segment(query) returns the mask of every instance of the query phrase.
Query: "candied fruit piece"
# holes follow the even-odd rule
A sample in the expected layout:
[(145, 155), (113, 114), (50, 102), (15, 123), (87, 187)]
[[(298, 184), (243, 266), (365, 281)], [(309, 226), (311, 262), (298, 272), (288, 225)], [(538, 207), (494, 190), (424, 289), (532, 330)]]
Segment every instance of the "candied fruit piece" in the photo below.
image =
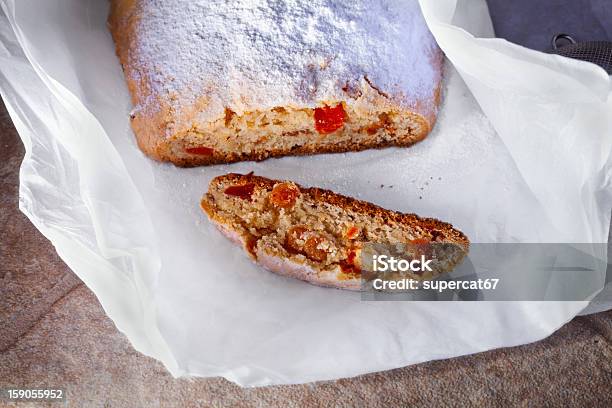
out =
[(345, 237), (350, 240), (356, 239), (359, 235), (360, 231), (358, 227), (354, 226), (352, 226), (348, 228), (345, 234)]
[(326, 249), (319, 247), (326, 242), (326, 239), (315, 232), (309, 230), (303, 226), (295, 226), (288, 230), (287, 235), (287, 246), (294, 251), (303, 253), (310, 259), (321, 262), (326, 260), (328, 255)]
[(305, 242), (304, 251), (308, 257), (314, 260), (321, 262), (326, 260), (328, 255), (326, 250), (320, 247), (321, 244), (325, 243), (325, 238), (315, 235), (311, 235), (313, 236), (308, 237)]
[(355, 249), (351, 249), (348, 254), (347, 257), (347, 262), (352, 265), (355, 265), (356, 258), (357, 256), (357, 252)]
[(207, 147), (201, 146), (199, 147), (193, 147), (185, 148), (185, 152), (190, 154), (201, 155), (206, 155), (210, 156), (214, 153), (214, 149)]
[(340, 103), (333, 107), (325, 105), (325, 106), (314, 109), (315, 128), (319, 134), (326, 134), (331, 133), (343, 127), (345, 121), (347, 116), (342, 103)]
[(409, 241), (409, 244), (414, 245), (426, 245), (430, 243), (430, 240), (426, 238), (416, 238), (418, 239), (413, 239)]
[(300, 226), (294, 226), (287, 231), (286, 239), (287, 245), (289, 248), (295, 251), (300, 252), (302, 251), (304, 243), (303, 236), (306, 232), (307, 228)]
[(342, 274), (337, 277), (342, 280), (358, 278), (361, 274), (361, 269), (354, 264), (347, 261), (340, 261), (339, 266)]
[(235, 196), (243, 199), (251, 201), (254, 190), (255, 185), (252, 183), (247, 183), (249, 184), (236, 185), (228, 187), (225, 189), (224, 193), (231, 196)]
[(432, 248), (430, 239), (425, 238), (416, 238), (418, 239), (413, 239), (408, 242), (408, 247), (412, 249), (413, 253), (413, 256), (417, 257), (422, 255), (426, 256), (430, 256)]
[(286, 209), (290, 208), (294, 206), (300, 194), (298, 187), (290, 183), (279, 183), (274, 186), (270, 195), (270, 199), (273, 205), (277, 207)]

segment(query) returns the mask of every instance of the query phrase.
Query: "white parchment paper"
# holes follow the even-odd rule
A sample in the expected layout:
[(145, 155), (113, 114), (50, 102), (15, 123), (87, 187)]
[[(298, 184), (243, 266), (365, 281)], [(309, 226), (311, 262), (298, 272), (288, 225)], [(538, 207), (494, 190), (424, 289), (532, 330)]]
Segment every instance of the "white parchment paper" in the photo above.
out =
[(547, 336), (582, 310), (589, 302), (481, 302), (477, 303), (361, 302), (359, 294), (316, 287), (271, 274), (255, 266), (210, 226), (197, 205), (211, 178), (228, 171), (247, 172), (333, 189), (396, 210), (414, 212), (452, 222), (475, 242), (607, 242), (610, 221), (611, 195), (612, 102), (609, 77), (595, 65), (532, 51), (494, 37), (485, 1), (421, 0), (421, 6), (433, 34), (448, 57), (443, 105), (437, 126), (426, 140), (411, 148), (281, 159), (182, 170), (152, 161), (139, 152), (128, 123), (129, 97), (106, 23), (108, 4), (105, 0), (0, 0), (5, 16), (0, 28), (0, 91), (27, 149), (20, 178), (20, 208), (54, 244), (60, 256), (96, 294), (105, 310), (138, 351), (161, 360), (173, 375), (222, 376), (239, 384), (249, 386), (332, 379), (535, 341)]

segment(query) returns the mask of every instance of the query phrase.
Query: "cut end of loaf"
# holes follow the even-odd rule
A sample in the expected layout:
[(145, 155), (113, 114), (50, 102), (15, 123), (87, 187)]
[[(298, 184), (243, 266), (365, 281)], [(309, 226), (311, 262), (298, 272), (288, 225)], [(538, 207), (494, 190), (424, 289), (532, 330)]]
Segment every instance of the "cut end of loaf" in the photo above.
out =
[(195, 126), (187, 131), (169, 138), (159, 146), (162, 159), (171, 161), (177, 165), (184, 167), (251, 160), (260, 160), (278, 156), (355, 151), (393, 146), (409, 146), (423, 139), (430, 130), (429, 122), (419, 115), (408, 111), (384, 110), (369, 112), (361, 112), (343, 102), (339, 102), (316, 108), (277, 107), (267, 110), (248, 112), (238, 115), (227, 107), (224, 116), (206, 126)]
[(249, 255), (264, 267), (276, 273), (310, 282), (319, 285), (355, 290), (362, 290), (362, 269), (360, 264), (360, 255), (365, 243), (393, 244), (400, 243), (431, 243), (452, 244), (462, 250), (445, 263), (441, 263), (433, 273), (409, 276), (415, 279), (427, 279), (449, 271), (461, 260), (467, 251), (469, 242), (465, 236), (450, 225), (434, 219), (421, 218), (413, 214), (403, 214), (383, 209), (372, 204), (316, 188), (304, 188), (292, 182), (272, 180), (252, 175), (228, 174), (214, 178), (200, 204), (214, 224), (229, 238), (243, 246)]

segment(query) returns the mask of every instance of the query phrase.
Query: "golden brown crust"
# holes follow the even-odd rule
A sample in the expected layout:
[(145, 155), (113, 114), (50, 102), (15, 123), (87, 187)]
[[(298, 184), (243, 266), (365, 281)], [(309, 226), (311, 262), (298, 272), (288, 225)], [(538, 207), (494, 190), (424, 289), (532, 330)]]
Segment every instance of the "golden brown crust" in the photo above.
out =
[[(108, 22), (109, 27), (116, 46), (116, 52), (125, 74), (126, 80), (133, 104), (137, 108), (130, 115), (132, 128), (136, 136), (139, 148), (155, 160), (171, 162), (180, 167), (187, 167), (252, 160), (258, 161), (273, 157), (288, 155), (306, 155), (322, 153), (336, 153), (394, 146), (407, 147), (425, 138), (435, 123), (439, 98), (440, 81), (437, 85), (438, 90), (430, 100), (420, 100), (409, 110), (401, 108), (393, 101), (391, 96), (377, 90), (376, 86), (368, 81), (364, 89), (358, 90), (359, 96), (355, 97), (355, 90), (346, 90), (346, 101), (330, 101), (330, 103), (352, 103), (359, 99), (360, 108), (375, 111), (393, 110), (402, 112), (415, 118), (420, 122), (420, 130), (415, 134), (398, 134), (384, 141), (372, 139), (368, 142), (315, 145), (303, 145), (295, 147), (271, 148), (264, 151), (242, 152), (217, 152), (210, 156), (187, 156), (178, 154), (172, 145), (194, 129), (215, 132), (208, 121), (204, 123), (198, 120), (198, 114), (208, 105), (208, 97), (205, 93), (190, 106), (183, 106), (179, 109), (173, 108), (170, 102), (175, 96), (167, 95), (168, 100), (153, 94), (148, 84), (148, 71), (134, 62), (137, 51), (138, 23), (141, 10), (139, 0), (111, 0), (111, 11)], [(441, 53), (435, 53), (430, 61), (437, 78), (441, 77), (443, 59)]]

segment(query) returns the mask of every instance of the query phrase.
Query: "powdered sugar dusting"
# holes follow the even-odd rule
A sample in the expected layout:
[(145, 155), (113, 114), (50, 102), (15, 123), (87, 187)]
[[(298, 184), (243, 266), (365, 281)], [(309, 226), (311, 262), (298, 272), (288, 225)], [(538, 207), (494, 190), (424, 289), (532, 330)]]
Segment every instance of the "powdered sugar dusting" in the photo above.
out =
[(136, 52), (129, 56), (141, 72), (132, 75), (141, 75), (148, 83), (153, 95), (177, 106), (191, 103), (204, 94), (210, 96), (200, 120), (213, 120), (222, 114), (225, 107), (240, 112), (256, 109), (267, 109), (277, 106), (315, 106), (326, 101), (346, 100), (345, 87), (357, 85), (366, 78), (379, 89), (388, 94), (404, 107), (412, 107), (418, 99), (432, 99), (437, 81), (436, 73), (431, 64), (432, 55), (439, 50), (426, 25), (416, 0), (285, 0), (247, 0), (225, 1), (203, 0), (141, 0)]

